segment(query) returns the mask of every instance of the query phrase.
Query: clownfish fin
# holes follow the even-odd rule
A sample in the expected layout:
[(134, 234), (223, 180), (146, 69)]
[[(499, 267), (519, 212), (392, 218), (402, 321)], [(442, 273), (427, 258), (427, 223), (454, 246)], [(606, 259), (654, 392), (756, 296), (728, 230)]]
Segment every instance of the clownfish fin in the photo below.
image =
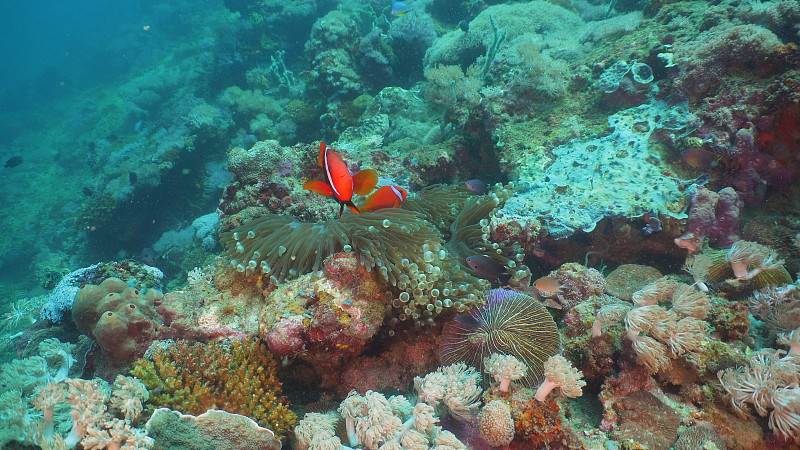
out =
[(327, 183), (320, 181), (310, 181), (305, 183), (303, 187), (304, 190), (308, 190), (316, 192), (324, 196), (329, 196), (333, 195), (333, 191), (331, 187)]
[(353, 178), (354, 193), (358, 195), (368, 195), (374, 188), (378, 181), (377, 171), (370, 169), (365, 169), (358, 172)]
[(327, 145), (323, 142), (321, 142), (319, 155), (318, 156), (318, 164), (320, 167), (324, 167), (324, 163), (325, 151), (327, 147)]
[(341, 203), (346, 206), (353, 212), (356, 214), (360, 214), (360, 212), (358, 208), (350, 201), (348, 201), (348, 202)]
[(383, 186), (376, 191), (365, 200), (361, 209), (367, 212), (369, 212), (385, 208), (397, 208), (407, 198), (407, 191), (401, 187), (397, 186)]

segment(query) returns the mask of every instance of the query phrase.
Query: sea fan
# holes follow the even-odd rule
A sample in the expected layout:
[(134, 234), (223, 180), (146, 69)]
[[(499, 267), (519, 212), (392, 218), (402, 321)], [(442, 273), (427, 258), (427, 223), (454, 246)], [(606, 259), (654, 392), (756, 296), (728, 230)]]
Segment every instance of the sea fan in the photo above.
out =
[[(525, 386), (534, 388), (544, 380), (544, 363), (549, 357), (560, 353), (560, 339), (554, 320), (543, 305), (528, 295), (505, 289), (495, 289), (487, 292), (487, 300), (485, 305), (473, 308), (464, 315), (458, 316), (444, 326), (440, 350), (440, 359), (443, 366), (463, 361), (484, 373), (483, 361), (493, 353), (512, 355), (528, 366), (529, 370), (521, 380)], [(484, 383), (488, 385), (488, 377), (484, 377)]]

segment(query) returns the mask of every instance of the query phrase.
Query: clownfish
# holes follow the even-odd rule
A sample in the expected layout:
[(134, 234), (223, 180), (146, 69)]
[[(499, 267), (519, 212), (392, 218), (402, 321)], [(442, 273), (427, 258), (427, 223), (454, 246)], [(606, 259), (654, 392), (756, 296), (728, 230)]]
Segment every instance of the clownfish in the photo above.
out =
[(385, 208), (396, 208), (407, 198), (407, 191), (401, 187), (397, 186), (383, 186), (377, 190), (367, 198), (361, 208), (362, 211), (369, 212)]
[(361, 213), (352, 201), (353, 194), (366, 195), (372, 191), (378, 180), (377, 173), (372, 169), (365, 169), (358, 172), (355, 176), (351, 175), (344, 160), (333, 149), (322, 142), (318, 159), (318, 163), (324, 170), (326, 181), (311, 181), (304, 184), (303, 189), (317, 192), (325, 196), (333, 196), (340, 205), (339, 217), (343, 212), (345, 205), (356, 214)]

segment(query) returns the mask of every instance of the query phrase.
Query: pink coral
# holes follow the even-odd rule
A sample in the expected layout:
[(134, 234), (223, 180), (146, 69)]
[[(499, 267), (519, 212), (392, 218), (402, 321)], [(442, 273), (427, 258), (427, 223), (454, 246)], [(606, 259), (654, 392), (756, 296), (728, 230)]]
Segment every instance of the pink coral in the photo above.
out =
[(581, 379), (582, 372), (574, 368), (571, 363), (567, 359), (560, 355), (554, 355), (545, 362), (545, 380), (536, 391), (535, 398), (542, 402), (553, 389), (558, 388), (566, 397), (577, 397), (582, 395), (582, 388), (587, 383)]
[(700, 185), (692, 198), (686, 228), (684, 234), (675, 239), (675, 244), (682, 248), (686, 248), (690, 253), (699, 253), (706, 240), (722, 247), (728, 247), (734, 242), (740, 239), (739, 224), (739, 217), (743, 204), (736, 191), (732, 187), (727, 187), (716, 193)]
[(306, 327), (302, 316), (295, 315), (282, 319), (268, 334), (266, 340), (271, 351), (280, 356), (292, 355), (301, 351), (304, 348)]
[(375, 270), (369, 273), (359, 262), (357, 256), (351, 253), (343, 252), (331, 256), (325, 260), (323, 272), (304, 275), (282, 284), (267, 294), (266, 305), (260, 314), (259, 325), (261, 334), (267, 341), (272, 351), (282, 356), (296, 356), (310, 362), (324, 378), (323, 384), (332, 387), (340, 385), (342, 373), (354, 357), (360, 354), (382, 324), (386, 310), (386, 296)]

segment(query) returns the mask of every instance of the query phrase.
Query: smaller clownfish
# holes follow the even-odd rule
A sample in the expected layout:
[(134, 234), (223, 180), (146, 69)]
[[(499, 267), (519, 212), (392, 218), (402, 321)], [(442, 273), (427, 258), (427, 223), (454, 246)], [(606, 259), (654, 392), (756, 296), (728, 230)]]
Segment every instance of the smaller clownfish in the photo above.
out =
[(318, 164), (324, 169), (326, 181), (310, 181), (304, 184), (303, 189), (317, 192), (325, 196), (333, 196), (340, 205), (339, 216), (341, 217), (345, 205), (356, 214), (361, 213), (352, 201), (353, 194), (366, 195), (373, 190), (378, 180), (377, 173), (372, 169), (365, 169), (352, 176), (349, 171), (345, 162), (333, 149), (322, 142), (318, 159)]
[(361, 208), (362, 211), (369, 212), (385, 208), (398, 208), (407, 197), (407, 191), (401, 187), (397, 186), (383, 186), (377, 190), (367, 198)]

